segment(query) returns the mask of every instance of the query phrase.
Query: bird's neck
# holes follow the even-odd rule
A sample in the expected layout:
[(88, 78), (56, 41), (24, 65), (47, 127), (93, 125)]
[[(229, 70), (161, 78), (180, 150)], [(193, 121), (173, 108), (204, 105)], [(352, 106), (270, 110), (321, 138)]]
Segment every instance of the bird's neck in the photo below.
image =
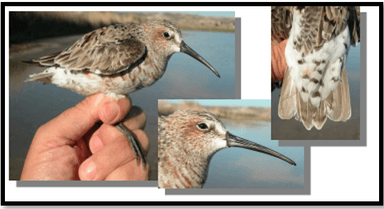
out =
[(195, 159), (191, 162), (190, 158), (186, 158), (176, 159), (172, 161), (179, 162), (173, 165), (170, 165), (166, 171), (160, 169), (160, 175), (165, 174), (164, 176), (168, 176), (167, 179), (162, 180), (164, 188), (201, 188), (204, 184), (207, 178), (209, 161), (205, 160), (201, 160)]
[(177, 142), (173, 142), (170, 140), (166, 140), (162, 141), (159, 141), (158, 148), (159, 146), (159, 153), (163, 154), (159, 155), (159, 184), (161, 188), (201, 188), (205, 182), (208, 172), (209, 162), (212, 157), (206, 156), (206, 153), (194, 151), (190, 149), (178, 146)]
[(168, 62), (170, 58), (170, 56), (166, 56), (163, 54), (159, 53), (155, 50), (153, 49), (149, 49), (148, 52), (148, 56), (152, 58), (151, 59), (153, 63), (157, 67), (165, 70), (167, 66)]
[[(209, 165), (211, 159), (214, 153), (206, 154), (208, 153), (200, 153), (178, 148), (174, 149), (170, 148), (173, 150), (167, 150), (166, 162), (161, 162), (166, 160), (159, 158), (159, 179), (161, 186), (165, 188), (202, 188), (206, 180), (208, 175)], [(162, 180), (162, 176), (164, 177)]]
[(144, 77), (149, 83), (145, 86), (151, 85), (161, 78), (163, 75), (166, 69), (168, 61), (163, 61), (165, 60), (160, 57), (156, 56), (153, 52), (148, 50), (147, 55), (145, 59), (140, 65), (139, 71), (148, 76)]
[(184, 132), (179, 130), (168, 132), (168, 126), (176, 126), (173, 124), (178, 122), (174, 119), (165, 120), (160, 118), (158, 122), (159, 124), (158, 129), (159, 139), (158, 143), (159, 171), (159, 186), (162, 188), (201, 188), (205, 183), (208, 173), (209, 163), (214, 153), (223, 148), (219, 148), (213, 143), (201, 143), (198, 139), (194, 138), (183, 140), (174, 140), (185, 137)]

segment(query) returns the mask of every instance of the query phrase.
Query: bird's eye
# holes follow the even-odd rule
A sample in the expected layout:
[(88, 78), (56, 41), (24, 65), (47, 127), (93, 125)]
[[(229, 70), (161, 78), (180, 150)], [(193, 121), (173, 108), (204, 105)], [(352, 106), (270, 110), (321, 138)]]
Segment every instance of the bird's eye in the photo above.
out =
[(199, 124), (198, 125), (199, 128), (204, 130), (209, 128), (208, 127), (205, 123), (201, 123)]
[(168, 32), (164, 32), (163, 35), (165, 38), (169, 38), (170, 36)]

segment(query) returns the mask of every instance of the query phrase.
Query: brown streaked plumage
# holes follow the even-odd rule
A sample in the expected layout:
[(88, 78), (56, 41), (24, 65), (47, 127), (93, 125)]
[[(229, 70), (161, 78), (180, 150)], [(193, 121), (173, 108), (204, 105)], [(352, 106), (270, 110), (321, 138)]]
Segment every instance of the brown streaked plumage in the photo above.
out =
[[(299, 7), (295, 6), (293, 7), (272, 7), (272, 43), (276, 43), (288, 39), (285, 55), (287, 63), (287, 68), (285, 72), (284, 77), (278, 111), (280, 118), (285, 119), (295, 118), (303, 123), (307, 130), (311, 130), (314, 125), (317, 129), (321, 129), (328, 118), (335, 121), (347, 121), (351, 115), (350, 99), (348, 82), (345, 70), (345, 64), (350, 44), (354, 46), (359, 42), (360, 30), (360, 8), (352, 6), (323, 6), (315, 7), (305, 6)], [(277, 16), (288, 18), (289, 20), (281, 18), (273, 18)], [(279, 12), (283, 15), (275, 14)], [(287, 37), (287, 31), (290, 31)]]
[[(27, 81), (39, 81), (45, 83), (51, 83), (71, 90), (83, 95), (89, 95), (97, 93), (103, 93), (115, 99), (125, 98), (127, 94), (153, 84), (162, 77), (165, 71), (169, 60), (174, 53), (181, 52), (188, 54), (203, 64), (219, 77), (218, 72), (205, 60), (188, 46), (183, 42), (181, 31), (178, 26), (166, 20), (152, 21), (140, 25), (130, 24), (123, 25), (119, 24), (98, 29), (86, 34), (71, 46), (60, 52), (32, 60), (32, 63), (36, 63), (48, 68), (44, 71), (40, 73), (31, 75)], [(129, 131), (125, 127), (121, 122), (115, 126), (129, 139), (137, 161), (140, 154), (142, 165), (145, 166), (145, 160), (139, 144)]]
[[(163, 19), (162, 21), (152, 21), (141, 25), (131, 24), (124, 25), (118, 24), (98, 29), (86, 34), (70, 47), (60, 52), (37, 59), (31, 61), (50, 68), (45, 71), (38, 74), (31, 75), (27, 81), (32, 81), (36, 80), (46, 83), (52, 83), (64, 88), (69, 89), (83, 95), (89, 95), (100, 92), (107, 94), (115, 98), (120, 98), (143, 87), (150, 86), (163, 76), (170, 58), (175, 52), (183, 52), (193, 57), (205, 65), (218, 76), (217, 71), (206, 61), (183, 42), (180, 29), (172, 23)], [(168, 37), (164, 37), (166, 33)]]
[(272, 44), (276, 44), (288, 39), (292, 23), (292, 19), (290, 16), (290, 11), (286, 8), (288, 7), (278, 6), (272, 6), (271, 9), (271, 42)]
[(294, 161), (277, 152), (258, 144), (233, 135), (227, 131), (224, 124), (212, 113), (203, 111), (187, 110), (179, 110), (168, 116), (162, 116), (158, 118), (158, 169), (159, 167), (158, 179), (159, 187), (168, 189), (187, 188), (201, 188), (204, 184), (208, 174), (209, 163), (213, 155), (219, 150), (230, 147), (238, 147), (264, 153), (281, 159), (293, 165), (296, 165)]

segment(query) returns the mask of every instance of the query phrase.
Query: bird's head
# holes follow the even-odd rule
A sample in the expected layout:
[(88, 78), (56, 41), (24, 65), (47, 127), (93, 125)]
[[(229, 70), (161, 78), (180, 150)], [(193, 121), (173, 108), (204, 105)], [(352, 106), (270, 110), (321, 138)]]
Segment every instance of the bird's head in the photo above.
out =
[(153, 43), (151, 47), (157, 53), (163, 54), (164, 56), (169, 57), (174, 53), (181, 52), (187, 54), (200, 62), (210, 69), (216, 76), (220, 77), (219, 73), (202, 57), (192, 49), (184, 42), (182, 37), (182, 33), (178, 26), (171, 22), (167, 20), (158, 20), (156, 21), (151, 21), (143, 25), (143, 28), (146, 33), (149, 34), (148, 43)]
[(209, 112), (189, 110), (179, 110), (168, 117), (168, 122), (175, 123), (172, 125), (175, 136), (173, 137), (180, 140), (179, 145), (181, 150), (187, 149), (188, 154), (199, 155), (204, 158), (209, 158), (216, 152), (224, 148), (233, 147), (239, 147), (263, 153), (279, 158), (293, 165), (296, 165), (294, 161), (275, 151), (256, 143), (231, 134), (217, 116)]

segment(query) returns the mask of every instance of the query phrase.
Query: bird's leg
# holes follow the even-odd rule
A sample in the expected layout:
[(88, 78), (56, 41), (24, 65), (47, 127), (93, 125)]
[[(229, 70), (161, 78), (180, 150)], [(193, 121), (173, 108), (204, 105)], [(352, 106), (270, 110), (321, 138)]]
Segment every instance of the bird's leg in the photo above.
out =
[(123, 123), (124, 119), (123, 121), (121, 121), (116, 124), (115, 125), (116, 128), (125, 135), (130, 143), (132, 149), (134, 153), (136, 160), (138, 166), (139, 162), (139, 157), (140, 155), (142, 165), (144, 170), (145, 170), (146, 164), (146, 160), (142, 151), (140, 144), (137, 140), (132, 134), (125, 126)]

